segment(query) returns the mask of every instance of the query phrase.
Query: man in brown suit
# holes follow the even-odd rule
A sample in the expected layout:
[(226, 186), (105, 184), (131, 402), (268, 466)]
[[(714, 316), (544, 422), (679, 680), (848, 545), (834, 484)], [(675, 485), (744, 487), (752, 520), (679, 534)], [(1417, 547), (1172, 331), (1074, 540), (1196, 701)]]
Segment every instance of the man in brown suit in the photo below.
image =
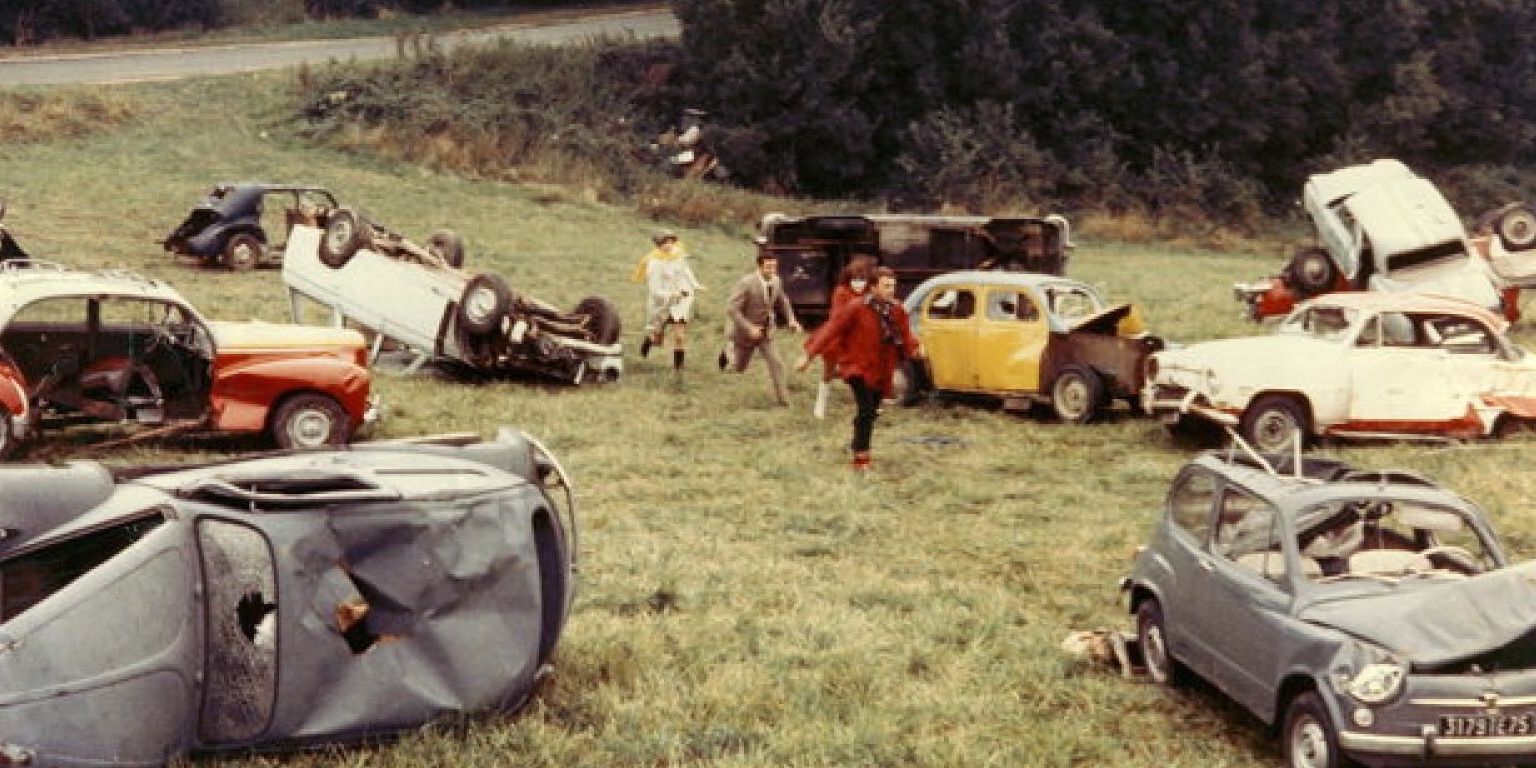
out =
[(743, 372), (750, 362), (754, 352), (760, 350), (769, 372), (777, 402), (781, 405), (788, 405), (783, 364), (772, 342), (773, 331), (781, 319), (792, 332), (799, 333), (802, 329), (796, 318), (777, 274), (778, 260), (771, 252), (762, 251), (757, 255), (757, 269), (739, 280), (734, 286), (727, 303), (726, 312), (730, 322), (729, 342), (735, 352), (732, 360), (735, 372)]

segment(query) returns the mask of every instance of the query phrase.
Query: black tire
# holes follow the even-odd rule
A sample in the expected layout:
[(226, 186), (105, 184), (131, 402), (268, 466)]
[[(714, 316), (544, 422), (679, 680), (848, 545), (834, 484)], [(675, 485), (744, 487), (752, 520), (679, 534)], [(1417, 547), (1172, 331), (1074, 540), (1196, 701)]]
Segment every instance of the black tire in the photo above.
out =
[(594, 343), (607, 346), (616, 343), (620, 338), (622, 330), (622, 322), (620, 314), (613, 302), (602, 296), (590, 296), (579, 301), (572, 312), (587, 317), (586, 328), (592, 336)]
[(1505, 250), (1510, 251), (1520, 251), (1529, 250), (1536, 246), (1536, 211), (1526, 205), (1517, 205), (1499, 216), (1495, 224), (1495, 229)]
[(1208, 447), (1220, 445), (1224, 436), (1223, 431), (1215, 424), (1197, 416), (1181, 415), (1174, 421), (1165, 425), (1170, 437), (1176, 445), (1192, 447)]
[(1166, 626), (1159, 602), (1154, 598), (1145, 599), (1138, 607), (1136, 614), (1136, 636), (1146, 670), (1151, 681), (1160, 685), (1174, 687), (1184, 684), (1187, 674), (1179, 663), (1174, 659), (1169, 650), (1166, 632)]
[(325, 265), (334, 268), (342, 268), (363, 245), (365, 237), (363, 230), (364, 224), (360, 216), (351, 208), (337, 208), (329, 213), (319, 249), (319, 259)]
[(1259, 453), (1286, 453), (1292, 450), (1292, 439), (1301, 439), (1303, 448), (1310, 438), (1312, 430), (1310, 416), (1306, 407), (1294, 397), (1286, 395), (1268, 394), (1256, 398), (1244, 412), (1240, 421), (1239, 431), (1244, 440)]
[(1089, 367), (1071, 365), (1062, 369), (1053, 382), (1051, 388), (1051, 400), (1053, 409), (1059, 421), (1072, 424), (1083, 424), (1092, 420), (1105, 400), (1105, 388), (1101, 377)]
[(1332, 290), (1339, 277), (1339, 270), (1326, 250), (1319, 247), (1309, 247), (1296, 252), (1289, 263), (1288, 270), (1292, 285), (1304, 296), (1313, 296)]
[(15, 433), (13, 417), (7, 408), (0, 406), (0, 460), (7, 459), (15, 455), (19, 441)]
[(502, 321), (511, 307), (512, 297), (511, 289), (500, 276), (492, 274), (480, 274), (471, 279), (465, 288), (458, 305), (457, 316), (460, 327), (471, 336), (489, 336), (499, 329)]
[(273, 441), (280, 448), (289, 449), (344, 445), (350, 436), (350, 420), (344, 408), (332, 397), (316, 393), (306, 393), (289, 397), (280, 404), (271, 419), (270, 434)]
[(435, 254), (451, 267), (459, 268), (463, 265), (465, 256), (462, 239), (453, 230), (442, 229), (432, 232), (428, 239), (428, 250)]
[(238, 272), (248, 271), (260, 265), (265, 259), (265, 247), (259, 239), (250, 233), (240, 233), (228, 238), (223, 253), (223, 259), (226, 266), (233, 271)]
[(909, 359), (902, 362), (893, 373), (892, 386), (893, 399), (900, 407), (912, 407), (918, 404), (922, 400), (927, 388), (925, 373), (921, 362)]
[(1352, 763), (1342, 754), (1335, 728), (1320, 698), (1315, 691), (1307, 690), (1295, 696), (1286, 706), (1281, 734), (1281, 744), (1285, 765), (1291, 768), (1342, 768)]
[(1493, 436), (1500, 440), (1523, 439), (1529, 439), (1536, 436), (1536, 420), (1523, 419), (1506, 413), (1500, 417), (1494, 428)]

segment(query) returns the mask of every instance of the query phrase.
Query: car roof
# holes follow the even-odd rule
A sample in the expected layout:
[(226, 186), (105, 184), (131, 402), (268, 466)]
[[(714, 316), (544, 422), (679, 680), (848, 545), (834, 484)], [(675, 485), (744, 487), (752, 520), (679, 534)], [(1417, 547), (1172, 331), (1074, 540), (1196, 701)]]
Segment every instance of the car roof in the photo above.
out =
[(7, 265), (0, 268), (0, 318), (7, 319), (19, 309), (41, 299), (72, 296), (119, 296), (172, 302), (192, 309), (190, 304), (166, 282), (119, 270), (87, 271), (74, 269), (58, 264), (33, 260), (23, 265)]
[(1224, 477), (1269, 501), (1283, 514), (1290, 514), (1337, 498), (1384, 497), (1412, 499), (1426, 503), (1471, 510), (1471, 505), (1460, 495), (1424, 478), (1403, 471), (1357, 472), (1342, 463), (1333, 463), (1334, 478), (1305, 477), (1280, 471), (1272, 472), (1249, 460), (1234, 460), (1231, 450), (1206, 451), (1187, 466), (1198, 466)]
[(1485, 308), (1464, 300), (1447, 296), (1406, 292), (1372, 291), (1351, 291), (1326, 294), (1312, 299), (1300, 306), (1333, 306), (1356, 309), (1367, 312), (1439, 312), (1470, 315), (1501, 331), (1507, 326), (1507, 321)]
[(963, 283), (977, 283), (987, 285), (1019, 287), (1038, 289), (1046, 286), (1055, 285), (1084, 288), (1097, 295), (1097, 291), (1087, 284), (1079, 281), (1054, 275), (1028, 272), (990, 270), (962, 270), (942, 274), (932, 277), (914, 289), (913, 294), (929, 291), (933, 288)]

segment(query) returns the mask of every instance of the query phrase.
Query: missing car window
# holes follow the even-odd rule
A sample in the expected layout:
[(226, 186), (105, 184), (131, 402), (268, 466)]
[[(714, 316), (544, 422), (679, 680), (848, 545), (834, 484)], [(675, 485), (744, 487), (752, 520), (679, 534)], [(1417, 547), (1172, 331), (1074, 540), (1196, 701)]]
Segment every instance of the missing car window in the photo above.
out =
[(108, 528), (90, 532), (15, 558), (0, 564), (0, 623), (8, 622), (121, 553), (165, 521), (163, 513), (157, 511)]

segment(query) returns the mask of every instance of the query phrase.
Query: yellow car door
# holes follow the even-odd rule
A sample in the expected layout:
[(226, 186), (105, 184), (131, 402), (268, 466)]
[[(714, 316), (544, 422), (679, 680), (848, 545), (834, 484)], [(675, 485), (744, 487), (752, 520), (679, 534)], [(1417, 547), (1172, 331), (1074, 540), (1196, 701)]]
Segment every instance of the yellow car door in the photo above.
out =
[(1049, 338), (1049, 330), (1045, 315), (1027, 290), (1016, 287), (995, 286), (987, 290), (976, 324), (974, 365), (977, 372), (977, 389), (988, 392), (1005, 393), (1039, 392), (1041, 387), (1040, 374), (1041, 360)]
[(976, 288), (969, 286), (952, 286), (933, 291), (920, 305), (919, 337), (927, 356), (927, 364), (933, 387), (938, 390), (972, 391), (977, 387), (974, 361), (974, 331), (977, 320)]

